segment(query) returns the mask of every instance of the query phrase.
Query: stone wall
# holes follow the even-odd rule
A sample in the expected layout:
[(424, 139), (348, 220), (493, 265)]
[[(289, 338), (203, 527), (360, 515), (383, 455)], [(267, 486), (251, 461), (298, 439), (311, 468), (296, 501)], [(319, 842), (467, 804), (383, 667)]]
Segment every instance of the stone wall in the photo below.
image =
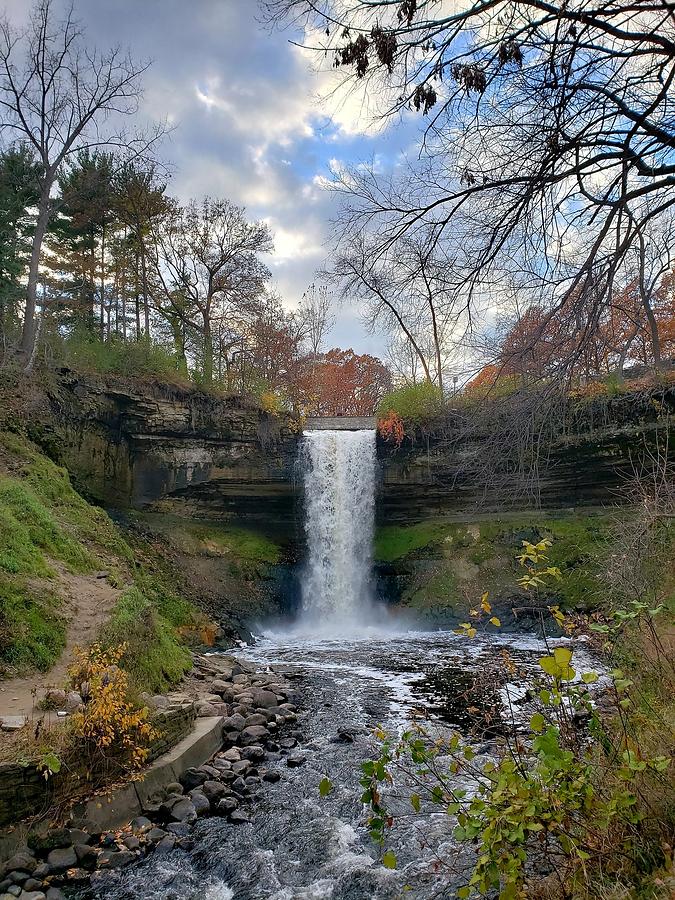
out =
[[(54, 797), (67, 794), (68, 788), (68, 779), (73, 777), (73, 773), (63, 773), (46, 779), (40, 769), (34, 765), (21, 765), (13, 763), (0, 765), (0, 828), (29, 816), (38, 816), (47, 812)], [(193, 728), (196, 716), (193, 703), (189, 702), (155, 712), (152, 718), (153, 725), (158, 729), (160, 735), (152, 742), (146, 763), (150, 764), (187, 736)]]

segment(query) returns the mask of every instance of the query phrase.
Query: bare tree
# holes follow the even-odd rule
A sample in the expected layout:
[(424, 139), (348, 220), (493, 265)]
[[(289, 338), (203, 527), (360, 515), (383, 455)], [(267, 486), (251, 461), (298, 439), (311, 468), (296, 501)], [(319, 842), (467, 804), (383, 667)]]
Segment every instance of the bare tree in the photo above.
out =
[(335, 325), (335, 317), (331, 312), (331, 298), (325, 286), (312, 284), (304, 293), (300, 302), (297, 316), (302, 324), (302, 335), (312, 357), (316, 359), (323, 349), (325, 338)]
[(104, 146), (119, 147), (131, 154), (144, 152), (159, 135), (159, 130), (148, 140), (147, 136), (133, 136), (119, 127), (120, 117), (136, 113), (141, 92), (141, 77), (148, 65), (138, 65), (117, 48), (101, 53), (85, 44), (83, 34), (70, 9), (62, 21), (55, 21), (51, 0), (41, 0), (34, 6), (27, 29), (18, 32), (6, 18), (0, 23), (0, 133), (7, 143), (24, 142), (33, 148), (41, 167), (36, 221), (29, 267), (21, 348), (23, 356), (30, 361), (36, 337), (36, 297), (41, 248), (54, 208), (52, 193), (58, 175), (66, 161), (79, 151)]
[(348, 81), (362, 81), (383, 118), (418, 113), (428, 117), (419, 161), (412, 161), (401, 176), (382, 179), (363, 169), (349, 173), (337, 185), (347, 201), (342, 223), (348, 234), (367, 232), (380, 253), (422, 226), (432, 228), (439, 242), (462, 235), (464, 282), (469, 300), (493, 292), (507, 271), (554, 322), (561, 311), (575, 307), (569, 370), (592, 339), (617, 284), (625, 283), (630, 254), (644, 242), (651, 224), (675, 206), (675, 4), (661, 0), (614, 0), (600, 4), (587, 0), (553, 3), (548, 0), (474, 0), (465, 4), (404, 0), (262, 0), (272, 21), (290, 20), (305, 28), (305, 43)]
[(247, 222), (244, 209), (224, 200), (217, 200), (207, 197), (200, 204), (193, 200), (185, 207), (176, 206), (153, 230), (153, 267), (158, 286), (156, 307), (168, 318), (177, 319), (199, 335), (204, 380), (208, 385), (213, 379), (214, 345), (231, 347), (242, 341), (237, 325), (249, 310), (254, 310), (270, 274), (257, 255), (273, 251), (273, 240), (267, 225), (262, 222)]

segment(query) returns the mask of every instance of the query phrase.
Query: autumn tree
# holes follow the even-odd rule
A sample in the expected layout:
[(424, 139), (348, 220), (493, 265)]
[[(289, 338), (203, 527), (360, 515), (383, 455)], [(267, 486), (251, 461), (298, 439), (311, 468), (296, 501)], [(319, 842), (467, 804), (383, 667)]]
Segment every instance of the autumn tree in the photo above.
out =
[(161, 315), (179, 319), (196, 339), (195, 351), (201, 366), (202, 377), (207, 385), (213, 381), (215, 351), (220, 355), (243, 340), (241, 321), (259, 298), (270, 274), (258, 255), (271, 252), (274, 246), (267, 224), (247, 221), (244, 209), (226, 201), (206, 197), (201, 203), (192, 200), (187, 206), (175, 205), (172, 211), (162, 219), (153, 232), (153, 273), (157, 283), (156, 306)]
[(309, 369), (301, 385), (301, 389), (307, 414), (317, 416), (372, 416), (380, 400), (391, 388), (391, 375), (380, 360), (368, 354), (358, 355), (352, 349), (344, 350), (335, 347), (317, 359), (317, 365)]

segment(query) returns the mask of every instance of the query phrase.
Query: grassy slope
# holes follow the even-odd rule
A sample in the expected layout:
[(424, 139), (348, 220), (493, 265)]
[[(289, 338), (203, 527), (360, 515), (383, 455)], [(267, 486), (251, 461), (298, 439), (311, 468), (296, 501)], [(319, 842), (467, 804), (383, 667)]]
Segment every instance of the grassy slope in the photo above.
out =
[(158, 691), (177, 681), (190, 665), (190, 657), (178, 634), (178, 628), (200, 624), (203, 616), (169, 588), (164, 580), (150, 573), (134, 559), (135, 555), (116, 526), (102, 509), (91, 506), (72, 488), (67, 472), (46, 458), (35, 445), (20, 435), (0, 430), (0, 670), (19, 672), (34, 668), (48, 672), (65, 646), (66, 627), (57, 593), (52, 586), (56, 561), (70, 571), (84, 573), (106, 569), (113, 584), (126, 587), (101, 638), (108, 643), (128, 643), (124, 662), (139, 688)]
[(610, 518), (604, 515), (585, 516), (575, 515), (553, 518), (533, 513), (528, 515), (496, 517), (489, 521), (467, 524), (432, 521), (409, 526), (386, 526), (378, 529), (375, 542), (375, 557), (378, 562), (387, 563), (396, 571), (406, 573), (408, 582), (403, 595), (404, 602), (419, 609), (460, 610), (474, 602), (486, 589), (495, 597), (513, 595), (515, 582), (519, 574), (515, 556), (525, 540), (551, 539), (550, 564), (559, 567), (565, 576), (555, 596), (566, 608), (590, 608), (602, 601), (602, 589), (598, 576), (601, 571), (601, 560), (609, 538)]

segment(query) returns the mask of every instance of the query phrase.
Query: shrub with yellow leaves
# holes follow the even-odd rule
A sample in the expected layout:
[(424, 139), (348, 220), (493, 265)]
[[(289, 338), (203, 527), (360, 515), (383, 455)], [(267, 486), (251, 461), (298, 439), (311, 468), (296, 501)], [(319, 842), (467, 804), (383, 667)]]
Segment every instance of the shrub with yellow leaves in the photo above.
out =
[(147, 708), (140, 708), (131, 695), (127, 673), (118, 665), (126, 650), (125, 643), (108, 649), (95, 642), (87, 651), (77, 647), (74, 652), (75, 661), (68, 670), (72, 687), (82, 695), (84, 705), (71, 716), (70, 725), (72, 734), (78, 741), (78, 750), (89, 762), (91, 777), (109, 773), (116, 768), (123, 771), (138, 769), (148, 756), (150, 743), (158, 735), (149, 720)]

